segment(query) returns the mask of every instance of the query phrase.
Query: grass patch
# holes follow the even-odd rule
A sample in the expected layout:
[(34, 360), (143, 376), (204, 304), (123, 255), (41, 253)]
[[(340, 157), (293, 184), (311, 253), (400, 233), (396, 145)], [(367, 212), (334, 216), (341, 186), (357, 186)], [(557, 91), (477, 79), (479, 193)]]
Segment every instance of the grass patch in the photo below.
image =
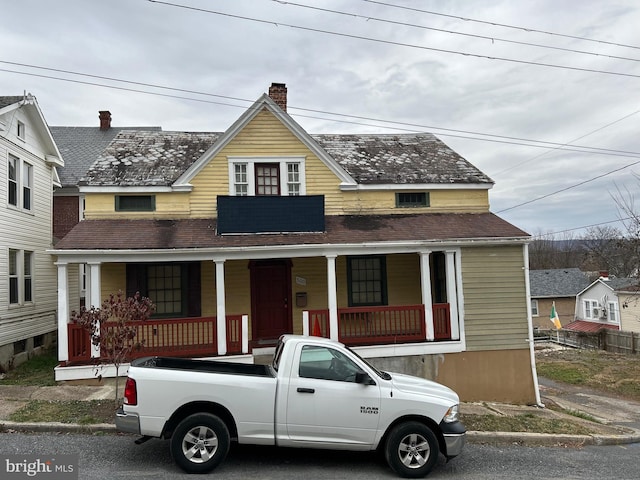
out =
[(487, 431), (520, 432), (558, 434), (585, 435), (595, 433), (595, 430), (590, 429), (586, 426), (563, 419), (550, 419), (527, 413), (513, 416), (480, 415), (466, 414), (462, 415), (461, 421), (469, 431)]
[(10, 415), (9, 420), (16, 422), (50, 422), (73, 423), (84, 425), (100, 423), (113, 423), (115, 415), (116, 408), (113, 401), (107, 400), (79, 401), (51, 401), (35, 400), (29, 402), (27, 405)]
[(601, 422), (591, 415), (587, 413), (571, 409), (560, 409), (563, 413), (595, 423), (601, 423)]
[(630, 355), (611, 353), (605, 351), (568, 349), (536, 352), (536, 364), (538, 375), (556, 381), (575, 385), (579, 385), (608, 393), (613, 393), (640, 402), (640, 354)]
[(56, 352), (52, 350), (49, 350), (41, 355), (37, 355), (33, 357), (26, 362), (7, 372), (4, 379), (0, 380), (0, 385), (50, 386), (56, 385), (54, 373), (54, 369), (58, 364)]

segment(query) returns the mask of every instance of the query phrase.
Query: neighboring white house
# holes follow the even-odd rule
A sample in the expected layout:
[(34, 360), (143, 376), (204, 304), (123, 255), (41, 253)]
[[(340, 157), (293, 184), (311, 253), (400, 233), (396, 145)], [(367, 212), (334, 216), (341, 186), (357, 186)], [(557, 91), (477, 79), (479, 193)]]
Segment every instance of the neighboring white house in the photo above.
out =
[(53, 257), (46, 251), (52, 247), (52, 206), (54, 186), (59, 185), (56, 167), (63, 166), (63, 161), (34, 95), (26, 94), (22, 96), (0, 96), (0, 209), (0, 370), (5, 370), (28, 359), (36, 349), (50, 345), (55, 339), (57, 324), (57, 270), (53, 262)]
[(621, 302), (619, 301), (617, 290), (637, 283), (637, 279), (600, 277), (583, 290), (578, 293), (576, 300), (576, 308), (575, 321), (564, 327), (569, 330), (586, 331), (596, 331), (602, 328), (607, 328), (620, 330)]

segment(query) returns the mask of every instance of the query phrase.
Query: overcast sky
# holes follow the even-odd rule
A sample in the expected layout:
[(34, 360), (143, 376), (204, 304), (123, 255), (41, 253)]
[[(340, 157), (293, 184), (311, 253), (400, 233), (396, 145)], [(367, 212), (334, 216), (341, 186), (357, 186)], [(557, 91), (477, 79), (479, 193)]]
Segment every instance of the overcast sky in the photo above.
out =
[(300, 0), (293, 2), (266, 0), (177, 0), (171, 4), (146, 0), (0, 0), (3, 21), (0, 35), (0, 95), (19, 95), (26, 91), (35, 95), (50, 126), (98, 126), (98, 110), (111, 110), (115, 126), (161, 126), (163, 130), (223, 131), (274, 82), (287, 84), (289, 112), (309, 133), (383, 133), (427, 131), (434, 134), (496, 181), (490, 195), (492, 211), (532, 234), (569, 231), (566, 235), (580, 236), (588, 225), (619, 226), (620, 212), (612, 196), (619, 189), (639, 193), (640, 153), (640, 3), (636, 0), (542, 0), (518, 1)]

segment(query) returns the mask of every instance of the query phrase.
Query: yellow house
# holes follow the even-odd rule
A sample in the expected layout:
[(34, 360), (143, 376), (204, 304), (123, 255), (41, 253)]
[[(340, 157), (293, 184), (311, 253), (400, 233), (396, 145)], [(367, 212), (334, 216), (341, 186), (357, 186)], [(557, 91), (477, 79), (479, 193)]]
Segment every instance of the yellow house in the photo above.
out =
[(69, 319), (73, 297), (68, 278), (83, 263), (87, 269), (87, 304), (97, 306), (111, 293), (121, 290), (151, 297), (157, 308), (154, 317), (137, 332), (145, 341), (144, 354), (161, 354), (210, 356), (269, 352), (280, 335), (287, 333), (322, 335), (344, 342), (381, 368), (422, 375), (453, 387), (463, 399), (540, 403), (533, 359), (527, 252), (528, 234), (490, 213), (488, 193), (493, 181), (431, 134), (371, 135), (310, 135), (286, 113), (286, 85), (273, 83), (268, 94), (264, 94), (223, 133), (121, 131), (96, 161), (79, 187), (86, 200), (85, 217), (56, 246), (59, 291), (59, 378), (90, 353)]

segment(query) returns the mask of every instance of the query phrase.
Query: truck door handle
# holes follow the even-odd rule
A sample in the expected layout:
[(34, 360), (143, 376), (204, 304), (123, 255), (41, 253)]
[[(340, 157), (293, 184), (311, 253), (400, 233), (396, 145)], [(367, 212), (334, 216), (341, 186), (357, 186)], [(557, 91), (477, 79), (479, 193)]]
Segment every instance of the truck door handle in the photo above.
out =
[(315, 389), (311, 388), (304, 388), (298, 387), (297, 390), (298, 393), (311, 393), (311, 394), (315, 393)]

